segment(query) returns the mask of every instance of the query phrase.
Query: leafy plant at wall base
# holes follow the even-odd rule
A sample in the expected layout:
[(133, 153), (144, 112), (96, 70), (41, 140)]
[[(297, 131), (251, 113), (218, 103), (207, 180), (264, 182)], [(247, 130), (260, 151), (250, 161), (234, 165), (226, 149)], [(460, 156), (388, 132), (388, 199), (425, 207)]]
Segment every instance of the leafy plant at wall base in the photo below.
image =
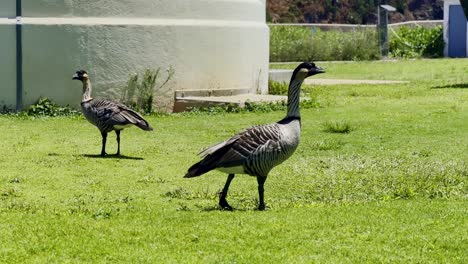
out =
[(274, 95), (287, 95), (288, 89), (288, 84), (284, 82), (279, 82), (271, 80), (269, 80), (268, 83), (268, 93)]
[(153, 113), (153, 108), (154, 100), (156, 91), (160, 91), (173, 77), (175, 73), (174, 69), (171, 67), (166, 70), (167, 74), (166, 78), (162, 81), (160, 85), (157, 85), (158, 80), (161, 75), (161, 67), (154, 70), (148, 69), (145, 70), (140, 82), (139, 74), (135, 74), (130, 76), (126, 86), (123, 88), (121, 101), (125, 104), (129, 106), (138, 111), (145, 113)]
[[(287, 101), (269, 102), (258, 103), (246, 101), (243, 106), (236, 104), (230, 103), (228, 104), (212, 105), (205, 107), (194, 107), (190, 108), (188, 112), (191, 114), (204, 113), (214, 114), (233, 113), (246, 113), (250, 112), (259, 113), (265, 113), (275, 111), (286, 111), (287, 107)], [(302, 109), (317, 108), (321, 105), (313, 99), (307, 99), (300, 102), (300, 106)]]
[(53, 102), (48, 98), (44, 97), (45, 98), (40, 98), (37, 103), (32, 105), (26, 110), (24, 111), (26, 112), (28, 116), (73, 116), (80, 115), (81, 113), (67, 106), (66, 107), (62, 107)]

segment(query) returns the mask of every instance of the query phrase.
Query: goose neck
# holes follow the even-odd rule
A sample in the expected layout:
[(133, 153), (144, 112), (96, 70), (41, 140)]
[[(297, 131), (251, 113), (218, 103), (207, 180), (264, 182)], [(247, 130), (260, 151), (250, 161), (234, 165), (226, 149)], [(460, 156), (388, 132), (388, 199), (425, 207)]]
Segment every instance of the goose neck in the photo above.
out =
[(83, 95), (82, 102), (86, 102), (91, 100), (92, 99), (91, 95), (92, 89), (91, 83), (89, 79), (83, 81)]
[(300, 118), (300, 112), (299, 108), (300, 98), (300, 88), (302, 84), (303, 80), (304, 79), (293, 79), (290, 84), (289, 86), (288, 93), (287, 116), (288, 117), (293, 117)]

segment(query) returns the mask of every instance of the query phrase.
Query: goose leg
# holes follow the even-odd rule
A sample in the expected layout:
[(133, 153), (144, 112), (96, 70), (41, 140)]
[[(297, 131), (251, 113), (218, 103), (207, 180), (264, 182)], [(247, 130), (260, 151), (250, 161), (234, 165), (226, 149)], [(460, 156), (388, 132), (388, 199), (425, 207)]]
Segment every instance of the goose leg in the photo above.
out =
[(107, 132), (101, 132), (102, 138), (102, 145), (101, 156), (105, 156), (106, 155), (105, 148), (106, 146)]
[(121, 131), (119, 130), (115, 130), (117, 137), (118, 148), (117, 153), (116, 155), (120, 155), (120, 133)]
[(235, 175), (236, 174), (229, 174), (227, 180), (223, 189), (221, 193), (220, 194), (219, 204), (223, 210), (231, 210), (233, 209), (228, 203), (226, 200), (227, 193), (231, 182), (233, 179)]
[(262, 210), (261, 211), (265, 210), (264, 195), (264, 184), (266, 180), (266, 177), (262, 177), (258, 176), (257, 179), (258, 184), (259, 200), (259, 205), (258, 210)]

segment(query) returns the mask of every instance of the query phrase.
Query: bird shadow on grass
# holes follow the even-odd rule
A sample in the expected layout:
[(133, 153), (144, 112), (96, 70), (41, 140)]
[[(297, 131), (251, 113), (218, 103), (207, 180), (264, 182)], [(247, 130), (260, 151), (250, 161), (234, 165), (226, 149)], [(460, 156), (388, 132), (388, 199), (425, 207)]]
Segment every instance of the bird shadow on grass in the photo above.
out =
[(200, 210), (198, 211), (205, 212), (220, 211), (228, 213), (237, 212), (241, 212), (256, 211), (256, 209), (248, 208), (234, 208), (231, 210), (222, 209), (220, 206), (207, 206), (201, 207), (201, 205), (198, 209)]
[(88, 158), (94, 158), (111, 159), (120, 159), (137, 160), (144, 160), (144, 158), (139, 157), (135, 157), (127, 156), (123, 155), (109, 154), (105, 156), (101, 156), (100, 154), (82, 154), (81, 156)]
[(468, 83), (458, 83), (457, 84), (453, 84), (438, 86), (434, 86), (430, 88), (432, 89), (464, 89), (468, 88)]

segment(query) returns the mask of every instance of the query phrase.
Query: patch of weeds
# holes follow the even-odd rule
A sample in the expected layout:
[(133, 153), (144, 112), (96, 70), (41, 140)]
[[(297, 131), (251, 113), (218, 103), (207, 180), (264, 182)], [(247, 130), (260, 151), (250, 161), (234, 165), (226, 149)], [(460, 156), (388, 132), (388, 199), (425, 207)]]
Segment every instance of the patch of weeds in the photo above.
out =
[(324, 128), (323, 130), (324, 132), (333, 133), (348, 133), (352, 131), (353, 129), (351, 125), (348, 121), (329, 121), (324, 124)]
[(91, 179), (87, 179), (82, 183), (85, 185), (91, 186), (92, 187), (96, 187), (100, 186), (101, 182), (98, 180)]
[(254, 103), (247, 101), (243, 107), (236, 104), (227, 104), (217, 105), (205, 107), (194, 107), (189, 109), (189, 113), (205, 113), (212, 114), (233, 113), (245, 113), (250, 112), (263, 113), (281, 110), (282, 111), (286, 111), (286, 103), (283, 101), (279, 102), (259, 103)]
[(39, 209), (37, 205), (29, 203), (25, 201), (19, 200), (14, 200), (10, 202), (6, 206), (8, 210), (14, 210), (26, 212), (34, 213), (38, 211)]
[(300, 108), (302, 109), (319, 108), (321, 107), (320, 103), (316, 100), (312, 99), (305, 99), (300, 102)]
[(263, 113), (281, 110), (281, 111), (285, 111), (286, 109), (286, 102), (282, 101), (280, 102), (258, 103), (246, 102), (245, 103), (244, 110), (245, 108), (246, 112), (256, 112)]
[(432, 152), (430, 150), (426, 150), (424, 149), (422, 150), (413, 152), (412, 155), (418, 157), (428, 157), (432, 155)]
[(187, 205), (183, 204), (179, 204), (179, 207), (176, 208), (177, 211), (191, 211), (191, 210)]
[(179, 199), (190, 196), (190, 191), (187, 190), (183, 188), (176, 188), (175, 190), (169, 191), (164, 194), (164, 196), (171, 198)]
[(218, 192), (214, 192), (208, 189), (207, 188), (200, 191), (192, 191), (182, 188), (177, 188), (173, 190), (165, 193), (164, 196), (167, 197), (175, 199), (214, 199), (218, 197)]
[[(258, 198), (248, 197), (242, 197), (236, 200), (237, 203), (240, 204), (239, 208), (246, 208), (257, 209), (259, 204)], [(268, 202), (273, 203), (274, 198), (270, 198)], [(271, 210), (270, 206), (267, 206), (269, 210), (270, 208)]]
[(14, 188), (10, 188), (6, 189), (0, 189), (0, 197), (19, 197), (20, 195), (20, 193), (18, 189)]
[(53, 102), (48, 98), (44, 97), (39, 99), (35, 104), (31, 105), (28, 109), (24, 111), (27, 116), (35, 116), (33, 117), (42, 116), (56, 117), (59, 116), (80, 116), (82, 113), (67, 106), (65, 107), (60, 106)]
[(111, 217), (112, 213), (113, 212), (109, 209), (106, 209), (100, 208), (94, 213), (93, 213), (92, 217), (97, 220), (100, 219), (109, 219)]
[(10, 180), (10, 183), (20, 183), (21, 181), (21, 179), (17, 177), (15, 177), (15, 178)]
[[(188, 112), (191, 114), (200, 114), (205, 113), (212, 114), (235, 113), (266, 113), (276, 111), (287, 111), (287, 101), (270, 102), (260, 103), (255, 103), (247, 101), (243, 107), (236, 104), (227, 104), (217, 105), (205, 107), (194, 107), (190, 108)], [(307, 99), (300, 102), (300, 106), (302, 109), (317, 108), (321, 105), (316, 101), (311, 99)]]
[(118, 198), (118, 202), (124, 203), (128, 203), (134, 199), (130, 198), (128, 195), (126, 196), (119, 199)]
[(314, 149), (321, 150), (335, 150), (339, 149), (345, 144), (343, 141), (339, 140), (321, 140), (323, 141), (315, 142), (312, 145), (313, 150)]
[(268, 83), (268, 93), (272, 95), (287, 95), (289, 86), (286, 82), (279, 82), (271, 80), (269, 80)]
[(417, 192), (410, 187), (408, 186), (404, 186), (396, 190), (395, 191), (393, 194), (393, 198), (396, 199), (409, 199), (413, 198), (417, 196)]
[(142, 178), (137, 180), (138, 183), (143, 183), (147, 184), (154, 183), (166, 183), (166, 180), (159, 177), (155, 178), (155, 177), (151, 175), (147, 175), (143, 177)]
[(130, 76), (126, 86), (122, 90), (122, 94), (121, 101), (128, 106), (138, 111), (149, 114), (153, 112), (153, 107), (155, 95), (156, 91), (161, 91), (166, 84), (173, 78), (175, 74), (175, 70), (170, 66), (166, 71), (167, 75), (165, 79), (162, 80), (158, 86), (157, 84), (158, 80), (161, 76), (161, 68), (153, 69), (146, 69), (142, 76), (135, 74)]

